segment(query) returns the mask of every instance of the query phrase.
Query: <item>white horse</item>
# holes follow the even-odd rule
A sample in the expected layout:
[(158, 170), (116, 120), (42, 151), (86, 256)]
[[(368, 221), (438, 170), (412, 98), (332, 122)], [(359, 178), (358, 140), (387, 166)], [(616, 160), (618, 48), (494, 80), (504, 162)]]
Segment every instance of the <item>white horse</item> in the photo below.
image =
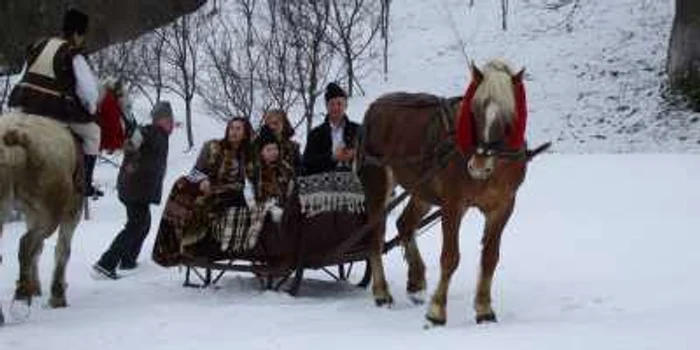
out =
[[(81, 216), (82, 206), (84, 198), (75, 177), (81, 169), (78, 164), (77, 143), (67, 128), (58, 122), (48, 118), (15, 112), (0, 116), (0, 237), (2, 233), (2, 223), (12, 201), (18, 201), (26, 217), (27, 232), (21, 237), (19, 249), (19, 259), (20, 269), (14, 296), (16, 304), (30, 306), (33, 297), (41, 295), (41, 289), (38, 271), (38, 262), (43, 246), (43, 241), (59, 229), (59, 235), (55, 251), (55, 267), (51, 289), (50, 306), (55, 308), (67, 306), (65, 272), (69, 258), (72, 238)], [(0, 309), (0, 324), (3, 317)]]

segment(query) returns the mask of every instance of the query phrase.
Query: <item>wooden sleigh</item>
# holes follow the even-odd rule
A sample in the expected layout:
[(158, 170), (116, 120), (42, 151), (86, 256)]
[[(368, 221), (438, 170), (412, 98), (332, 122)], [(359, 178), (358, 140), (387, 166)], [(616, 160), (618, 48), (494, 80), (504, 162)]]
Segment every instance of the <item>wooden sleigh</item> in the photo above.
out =
[[(363, 209), (357, 207), (351, 210), (341, 203), (324, 208), (316, 208), (304, 198), (314, 194), (305, 185), (314, 177), (333, 177), (337, 175), (331, 173), (297, 178), (295, 189), (284, 206), (284, 213), (279, 223), (274, 222), (270, 216), (266, 217), (255, 246), (245, 251), (222, 250), (211, 232), (205, 233), (196, 244), (183, 245), (167, 219), (168, 211), (192, 212), (191, 203), (196, 200), (197, 188), (183, 179), (176, 182), (166, 204), (166, 208), (153, 251), (153, 259), (160, 265), (166, 267), (184, 266), (184, 286), (203, 288), (214, 286), (229, 272), (251, 273), (259, 279), (263, 289), (279, 290), (286, 285), (287, 292), (296, 296), (303, 280), (305, 270), (321, 270), (335, 281), (348, 281), (358, 263), (364, 263), (364, 275), (357, 284), (365, 288), (370, 281), (368, 241), (370, 229)], [(397, 237), (385, 243), (385, 252), (397, 247), (400, 243)], [(427, 226), (439, 217), (439, 213), (433, 213), (424, 220), (420, 227)], [(407, 197), (399, 196), (394, 206)], [(355, 176), (347, 172), (344, 177)], [(337, 192), (343, 192), (343, 188), (338, 188)]]

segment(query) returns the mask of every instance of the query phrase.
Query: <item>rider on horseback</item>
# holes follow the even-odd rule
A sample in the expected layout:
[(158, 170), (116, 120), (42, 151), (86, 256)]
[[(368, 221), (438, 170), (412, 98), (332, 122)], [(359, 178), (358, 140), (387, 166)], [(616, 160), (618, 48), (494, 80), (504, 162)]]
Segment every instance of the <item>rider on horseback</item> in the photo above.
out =
[(74, 9), (69, 9), (64, 15), (62, 35), (42, 39), (29, 47), (21, 81), (14, 87), (8, 103), (10, 107), (19, 109), (25, 113), (49, 117), (65, 123), (68, 128), (82, 140), (82, 148), (85, 155), (85, 196), (100, 196), (104, 194), (92, 185), (92, 177), (100, 145), (100, 130), (95, 117), (99, 95), (97, 80), (82, 53), (88, 24), (88, 15)]

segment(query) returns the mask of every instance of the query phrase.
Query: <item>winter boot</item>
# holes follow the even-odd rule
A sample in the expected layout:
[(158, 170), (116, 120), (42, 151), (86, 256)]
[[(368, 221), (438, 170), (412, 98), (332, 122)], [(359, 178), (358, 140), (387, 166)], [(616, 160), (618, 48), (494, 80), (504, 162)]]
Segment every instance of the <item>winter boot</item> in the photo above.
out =
[(93, 178), (94, 170), (96, 165), (97, 157), (96, 155), (85, 155), (85, 160), (84, 164), (85, 168), (85, 196), (96, 198), (101, 197), (105, 194), (98, 189), (94, 187), (93, 182)]

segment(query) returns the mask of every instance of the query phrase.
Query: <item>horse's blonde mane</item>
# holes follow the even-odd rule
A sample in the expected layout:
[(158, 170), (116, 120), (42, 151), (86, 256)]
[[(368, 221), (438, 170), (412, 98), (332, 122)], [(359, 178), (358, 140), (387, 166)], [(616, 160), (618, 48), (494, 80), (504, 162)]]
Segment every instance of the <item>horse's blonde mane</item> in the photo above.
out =
[(513, 71), (509, 65), (504, 61), (499, 59), (495, 59), (488, 62), (482, 70), (483, 78), (476, 91), (474, 97), (475, 105), (480, 106), (484, 109), (487, 102), (495, 103), (501, 112), (498, 116), (505, 118), (508, 125), (512, 123), (515, 117), (515, 98), (513, 90), (512, 76), (514, 75)]

